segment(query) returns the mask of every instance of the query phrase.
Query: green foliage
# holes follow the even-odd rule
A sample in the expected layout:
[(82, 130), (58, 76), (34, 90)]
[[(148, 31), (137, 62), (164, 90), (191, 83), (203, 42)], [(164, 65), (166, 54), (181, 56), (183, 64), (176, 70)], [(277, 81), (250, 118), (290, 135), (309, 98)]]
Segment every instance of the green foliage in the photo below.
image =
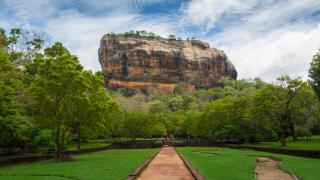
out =
[(4, 50), (7, 46), (8, 42), (8, 38), (7, 37), (4, 29), (0, 28), (0, 49)]
[(319, 100), (320, 100), (320, 52), (319, 52), (315, 55), (314, 55), (313, 59), (310, 65), (309, 73), (309, 77), (311, 78), (310, 82), (314, 90), (317, 95)]
[(170, 40), (176, 40), (176, 36), (172, 34), (170, 34), (168, 38)]
[(151, 133), (152, 137), (165, 137), (167, 134), (167, 130), (164, 124), (159, 122), (155, 124), (151, 129)]
[(39, 57), (41, 60), (37, 61), (37, 75), (31, 84), (30, 91), (33, 98), (39, 111), (41, 116), (47, 118), (49, 122), (45, 122), (46, 127), (52, 130), (54, 134), (54, 139), (57, 150), (57, 158), (64, 147), (66, 141), (69, 137), (68, 134), (73, 134), (78, 143), (78, 149), (80, 149), (80, 145), (84, 139), (107, 133), (114, 135), (119, 131), (116, 123), (112, 123), (117, 119), (114, 114), (119, 112), (117, 104), (112, 101), (104, 88), (101, 76), (92, 74), (90, 71), (84, 71), (77, 58), (69, 53), (69, 51), (60, 43), (56, 43), (52, 47), (45, 49), (45, 56)]
[[(264, 119), (268, 119), (274, 122), (278, 131), (281, 141), (282, 145), (286, 145), (286, 139), (289, 135), (289, 130), (294, 131), (294, 126), (300, 121), (304, 122), (308, 119), (315, 116), (312, 106), (317, 106), (313, 100), (312, 96), (312, 92), (308, 91), (309, 86), (298, 78), (294, 80), (287, 76), (283, 76), (278, 79), (278, 85), (269, 85), (262, 89), (258, 92), (255, 98), (256, 108), (259, 108), (260, 116)], [(293, 133), (294, 138), (295, 136), (295, 132), (290, 132)], [(305, 113), (309, 114), (307, 117)]]
[(203, 134), (202, 130), (199, 130), (198, 127), (202, 118), (202, 114), (201, 112), (193, 111), (189, 111), (187, 112), (186, 112), (183, 118), (184, 118), (178, 130), (179, 135), (186, 138), (194, 138), (201, 137)]
[(125, 132), (124, 132), (126, 136), (131, 138), (134, 139), (138, 137), (150, 137), (151, 135), (151, 131), (153, 124), (152, 124), (148, 114), (139, 110), (134, 110), (131, 112), (129, 112), (125, 114), (124, 127)]
[(178, 41), (183, 40), (179, 37), (180, 38), (176, 38), (176, 36), (172, 34), (167, 37), (169, 38), (164, 38), (158, 35), (153, 32), (147, 32), (144, 30), (137, 31), (131, 30), (130, 31), (121, 33), (116, 33), (112, 32), (107, 34), (108, 36), (117, 37), (126, 37), (143, 38), (149, 39), (164, 40), (180, 40)]
[(211, 103), (207, 105), (203, 115), (203, 119), (200, 121), (199, 128), (203, 130), (205, 136), (212, 137), (228, 141), (245, 139), (245, 134), (246, 134), (245, 130), (247, 130), (246, 123), (248, 117), (247, 111), (250, 101), (247, 97), (229, 97), (220, 99)]
[(54, 149), (53, 133), (51, 129), (41, 129), (37, 135), (32, 141), (32, 145), (37, 149), (43, 150)]
[(41, 115), (49, 119), (48, 128), (53, 129), (57, 151), (57, 158), (59, 158), (64, 145), (68, 128), (69, 119), (67, 119), (69, 111), (69, 102), (82, 95), (85, 84), (84, 83), (84, 79), (81, 75), (82, 67), (75, 56), (70, 55), (69, 51), (60, 43), (55, 43), (52, 47), (45, 49), (45, 56), (39, 64), (36, 77), (33, 81), (30, 88), (30, 92), (39, 110)]
[(149, 104), (149, 111), (151, 114), (156, 113), (160, 113), (167, 112), (168, 110), (168, 105), (164, 102), (160, 100), (152, 100), (154, 101), (150, 101)]
[(23, 148), (25, 144), (26, 144), (31, 141), (30, 136), (31, 131), (33, 127), (32, 126), (29, 119), (19, 116), (8, 116), (4, 117), (0, 116), (0, 145), (3, 149), (4, 154), (9, 154), (13, 153), (15, 148)]
[(174, 94), (183, 95), (187, 95), (192, 93), (192, 90), (190, 88), (188, 83), (184, 82), (181, 82), (177, 84), (173, 91)]
[(180, 96), (175, 96), (171, 98), (170, 98), (168, 102), (168, 105), (172, 112), (173, 111), (177, 111), (183, 108), (183, 102), (184, 104), (182, 97)]

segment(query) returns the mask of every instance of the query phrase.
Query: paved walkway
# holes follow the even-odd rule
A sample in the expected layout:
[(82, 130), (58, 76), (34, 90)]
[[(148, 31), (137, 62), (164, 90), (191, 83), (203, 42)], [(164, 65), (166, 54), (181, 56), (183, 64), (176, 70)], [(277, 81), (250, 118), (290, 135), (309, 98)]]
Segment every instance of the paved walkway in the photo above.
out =
[(140, 180), (194, 180), (193, 176), (185, 165), (181, 158), (178, 155), (173, 147), (162, 147), (160, 151), (144, 170), (137, 179)]

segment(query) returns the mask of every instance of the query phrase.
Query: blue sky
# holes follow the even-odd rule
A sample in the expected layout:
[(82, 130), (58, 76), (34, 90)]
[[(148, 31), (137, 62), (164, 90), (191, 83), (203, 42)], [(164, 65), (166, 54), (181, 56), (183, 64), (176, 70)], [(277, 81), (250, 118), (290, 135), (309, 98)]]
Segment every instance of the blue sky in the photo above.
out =
[(85, 69), (100, 70), (97, 54), (100, 39), (103, 34), (110, 32), (122, 32), (132, 30), (142, 30), (151, 31), (164, 36), (171, 34), (184, 38), (193, 37), (209, 42), (212, 47), (224, 50), (231, 61), (235, 64), (240, 78), (253, 78), (259, 76), (270, 82), (282, 74), (288, 74), (292, 76), (300, 76), (307, 78), (308, 67), (312, 57), (320, 49), (320, 0), (314, 0), (179, 0), (68, 0), (0, 0), (0, 27), (7, 29), (18, 27), (28, 29), (39, 29), (48, 33), (52, 42), (60, 41), (66, 45), (72, 52), (78, 56)]

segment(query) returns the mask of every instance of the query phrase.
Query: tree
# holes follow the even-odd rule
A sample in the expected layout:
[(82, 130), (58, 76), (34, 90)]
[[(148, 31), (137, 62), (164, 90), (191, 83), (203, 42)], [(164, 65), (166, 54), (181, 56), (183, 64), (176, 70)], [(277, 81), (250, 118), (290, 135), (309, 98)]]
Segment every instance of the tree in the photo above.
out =
[(38, 53), (42, 50), (45, 45), (45, 43), (49, 40), (49, 36), (44, 32), (39, 30), (32, 29), (30, 30), (22, 30), (21, 32), (19, 44), (20, 48), (20, 52), (21, 50), (25, 59), (28, 63), (33, 60)]
[(181, 96), (173, 96), (173, 97), (169, 99), (168, 104), (168, 105), (172, 112), (173, 111), (177, 111), (183, 108), (183, 100)]
[(142, 111), (138, 109), (134, 109), (134, 110), (125, 114), (124, 127), (124, 134), (126, 134), (126, 136), (131, 138), (134, 140), (138, 137), (149, 137), (151, 136), (151, 132), (153, 125), (151, 122), (152, 122), (149, 117), (148, 113)]
[(282, 146), (287, 146), (286, 141), (294, 122), (294, 118), (300, 114), (299, 111), (303, 106), (302, 99), (300, 98), (304, 93), (304, 89), (307, 84), (302, 82), (300, 78), (293, 79), (288, 76), (283, 76), (277, 79), (279, 82), (275, 85), (268, 85), (263, 88), (257, 92), (255, 99), (256, 103), (258, 104), (257, 108), (260, 108), (259, 112), (261, 116), (265, 116), (270, 119), (273, 119), (277, 124), (280, 140)]
[(319, 101), (317, 100), (317, 96), (309, 85), (305, 83), (305, 85), (301, 87), (300, 91), (296, 98), (294, 102), (294, 106), (297, 108), (293, 113), (293, 122), (291, 123), (290, 130), (291, 135), (295, 141), (298, 137), (307, 136), (307, 137), (312, 135), (312, 127), (315, 127), (319, 120)]
[(120, 136), (123, 124), (124, 115), (118, 104), (113, 100), (106, 90), (104, 86), (103, 76), (99, 73), (94, 74), (96, 75), (91, 75), (91, 72), (88, 73), (89, 81), (89, 87), (85, 95), (89, 97), (93, 111), (91, 117), (91, 121), (94, 121), (94, 125), (96, 128), (85, 127), (88, 129), (99, 132), (95, 134), (97, 134), (101, 136), (114, 137)]
[(68, 124), (68, 119), (66, 119), (68, 100), (72, 97), (82, 96), (84, 80), (81, 74), (83, 68), (76, 57), (70, 54), (68, 50), (60, 43), (56, 43), (51, 47), (45, 49), (45, 56), (42, 62), (40, 62), (37, 72), (37, 76), (32, 83), (30, 89), (31, 94), (36, 103), (37, 107), (42, 115), (46, 117), (49, 121), (47, 127), (52, 129), (54, 133), (54, 140), (56, 147), (56, 158), (60, 160), (62, 151), (63, 150), (67, 135), (70, 130)]
[(181, 125), (183, 121), (184, 113), (186, 112), (182, 111), (174, 111), (176, 112), (172, 112), (166, 116), (165, 121), (165, 126), (167, 131), (167, 135), (170, 136), (172, 136), (178, 133), (179, 128)]
[(10, 34), (11, 35), (8, 39), (9, 43), (11, 47), (9, 48), (11, 52), (13, 52), (17, 51), (17, 47), (16, 45), (18, 44), (18, 40), (20, 36), (21, 32), (21, 29), (17, 28), (13, 28), (15, 29), (11, 29)]
[(198, 129), (201, 129), (202, 133), (200, 134), (204, 137), (211, 138), (216, 138), (220, 140), (231, 141), (237, 140), (240, 141), (245, 139), (245, 124), (247, 117), (247, 111), (250, 104), (250, 101), (248, 97), (226, 97), (212, 102), (207, 105), (203, 114), (203, 116), (199, 123)]
[(146, 31), (142, 30), (143, 31), (138, 31), (139, 35), (144, 37), (145, 36), (149, 35), (148, 34)]
[(156, 35), (154, 34), (156, 33), (150, 32), (148, 33), (148, 37), (153, 38), (151, 39), (155, 38)]
[(317, 95), (319, 100), (320, 100), (320, 52), (318, 52), (313, 58), (313, 59), (310, 66), (309, 73), (309, 77), (311, 78), (310, 83), (312, 86), (314, 90)]
[[(99, 135), (107, 135), (105, 134), (115, 135), (118, 127), (116, 122), (120, 117), (119, 108), (115, 102), (113, 102), (104, 87), (103, 82), (99, 75), (95, 75), (90, 71), (84, 71), (82, 74), (85, 84), (85, 85), (78, 88), (83, 88), (81, 95), (68, 96), (66, 100), (66, 106), (67, 108), (65, 117), (70, 124), (69, 125), (71, 128), (72, 132), (75, 136), (77, 141), (77, 147), (80, 151), (80, 146), (83, 140), (92, 137)], [(112, 114), (117, 113), (117, 118)]]
[(172, 34), (170, 34), (168, 38), (170, 40), (176, 40), (176, 36)]
[[(13, 64), (12, 57), (8, 51), (8, 48), (11, 42), (8, 41), (8, 37), (6, 36), (4, 31), (0, 29), (0, 94), (0, 147), (3, 149), (5, 153), (12, 153), (14, 148), (23, 148), (23, 146), (27, 144), (28, 140), (30, 140), (30, 133), (33, 128), (30, 120), (21, 114), (23, 114), (23, 106), (19, 100), (20, 90), (23, 88), (21, 78), (22, 80), (22, 72)], [(14, 29), (13, 33), (17, 33)]]
[(173, 91), (174, 94), (183, 95), (187, 95), (192, 93), (193, 92), (193, 88), (192, 90), (191, 85), (185, 82), (181, 82), (179, 83), (175, 86), (175, 87)]
[(154, 101), (150, 101), (149, 104), (149, 111), (151, 114), (158, 113), (163, 113), (167, 111), (168, 111), (168, 109), (167, 104), (162, 101), (158, 100), (152, 100)]
[(0, 49), (5, 50), (7, 48), (8, 42), (8, 36), (7, 38), (6, 33), (4, 29), (0, 28)]
[(151, 131), (151, 135), (154, 137), (163, 137), (167, 134), (167, 130), (164, 124), (157, 122), (159, 123), (157, 123), (152, 127)]
[(12, 115), (8, 116), (5, 117), (1, 116), (0, 117), (0, 147), (2, 147), (5, 154), (10, 154), (13, 152), (14, 148), (18, 148), (22, 149), (27, 144), (31, 141), (31, 136), (30, 134), (33, 128), (31, 121), (25, 117), (18, 115)]
[(187, 137), (188, 139), (192, 137), (195, 138), (200, 136), (202, 131), (202, 129), (199, 129), (199, 121), (200, 121), (202, 116), (202, 112), (193, 111), (189, 111), (185, 113), (184, 118), (179, 128), (179, 134), (183, 137)]

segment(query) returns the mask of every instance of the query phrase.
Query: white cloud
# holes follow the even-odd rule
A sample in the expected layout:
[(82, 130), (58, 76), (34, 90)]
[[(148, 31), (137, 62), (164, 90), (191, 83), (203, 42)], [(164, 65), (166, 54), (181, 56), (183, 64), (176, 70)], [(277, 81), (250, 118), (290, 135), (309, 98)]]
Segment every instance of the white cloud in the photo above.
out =
[(305, 16), (320, 9), (320, 1), (314, 0), (307, 0), (291, 1), (286, 1), (280, 1), (276, 3), (269, 6), (262, 6), (263, 8), (258, 9), (254, 11), (254, 12), (251, 16), (247, 17), (247, 21), (244, 25), (251, 29), (251, 30), (256, 32), (261, 31), (271, 31), (277, 29), (275, 28), (284, 27), (297, 23), (303, 23), (301, 21), (305, 20)]
[[(122, 32), (132, 30), (144, 30), (158, 34), (163, 36), (167, 36), (174, 32), (173, 27), (171, 20), (167, 16), (157, 17), (139, 14), (136, 8), (153, 3), (158, 3), (168, 1), (166, 0), (128, 0), (120, 1), (116, 0), (78, 1), (65, 2), (67, 7), (71, 7), (75, 3), (79, 3), (87, 7), (85, 11), (89, 10), (85, 14), (80, 12), (82, 10), (75, 8), (59, 9), (59, 5), (64, 5), (56, 1), (48, 0), (29, 0), (31, 1), (19, 0), (14, 1), (6, 0), (2, 2), (6, 9), (6, 14), (13, 14), (9, 19), (0, 23), (1, 27), (5, 27), (7, 29), (15, 27), (30, 28), (38, 28), (47, 32), (51, 37), (52, 41), (59, 41), (65, 44), (72, 53), (78, 56), (81, 63), (86, 69), (91, 69), (96, 71), (101, 69), (98, 59), (98, 50), (100, 42), (100, 38), (106, 33), (111, 32)], [(33, 24), (38, 18), (44, 26), (42, 27)], [(96, 10), (101, 10), (98, 15), (94, 15)], [(2, 11), (0, 15), (5, 15)], [(13, 23), (8, 23), (12, 21)]]
[(52, 36), (54, 40), (63, 42), (72, 52), (78, 56), (82, 65), (87, 69), (91, 69), (95, 71), (101, 69), (98, 59), (98, 50), (101, 37), (106, 33), (111, 32), (122, 32), (132, 30), (145, 30), (151, 32), (151, 31), (161, 35), (166, 36), (172, 32), (171, 25), (165, 17), (159, 18), (153, 18), (147, 17), (137, 14), (109, 14), (99, 17), (94, 17), (86, 16), (76, 12), (72, 11), (60, 15), (59, 17), (48, 21), (44, 29)]
[(256, 39), (251, 41), (245, 41), (241, 44), (234, 45), (230, 44), (226, 45), (224, 48), (230, 58), (237, 68), (238, 72), (240, 78), (250, 78), (259, 76), (266, 80), (271, 81), (283, 74), (288, 74), (292, 76), (300, 76), (307, 79), (307, 71), (313, 56), (318, 50), (320, 47), (320, 25), (308, 30), (288, 30), (290, 29), (276, 31), (262, 37), (256, 37)]
[[(237, 69), (240, 78), (250, 78), (258, 76), (270, 81), (282, 74), (288, 74), (294, 76), (302, 76), (306, 79), (309, 64), (313, 56), (320, 47), (320, 29), (317, 21), (309, 18), (310, 14), (317, 11), (320, 7), (320, 1), (309, 0), (293, 1), (277, 1), (261, 4), (256, 4), (254, 8), (244, 12), (241, 17), (241, 23), (237, 22), (230, 23), (226, 26), (222, 27), (222, 31), (207, 39), (213, 47), (222, 48), (234, 63)], [(222, 13), (227, 13), (230, 9), (226, 9)], [(206, 15), (211, 13), (203, 12)], [(194, 1), (198, 3), (203, 1)]]
[(164, 3), (170, 0), (97, 0), (91, 1), (85, 0), (81, 0), (79, 1), (91, 8), (99, 9), (104, 8), (113, 7), (117, 7), (121, 9), (130, 7), (141, 6), (156, 3)]
[(20, 21), (30, 20), (41, 19), (46, 18), (53, 14), (57, 9), (57, 1), (47, 0), (4, 0), (3, 4), (10, 13), (15, 15)]
[(184, 21), (191, 24), (199, 26), (205, 26), (207, 30), (211, 29), (215, 24), (217, 21), (221, 20), (222, 15), (227, 12), (232, 13), (238, 13), (243, 12), (249, 9), (256, 4), (254, 0), (193, 0), (188, 3), (183, 6), (182, 5), (182, 10), (184, 18)]
[[(240, 78), (250, 78), (259, 76), (270, 81), (281, 74), (298, 75), (306, 77), (308, 67), (312, 57), (320, 47), (320, 33), (319, 22), (309, 16), (320, 9), (320, 1), (316, 0), (270, 0), (266, 1), (254, 0), (192, 0), (182, 4), (180, 8), (170, 14), (163, 15), (148, 13), (142, 15), (140, 10), (146, 5), (161, 3), (165, 3), (170, 0), (99, 0), (95, 1), (77, 0), (72, 0), (65, 2), (50, 0), (14, 0), (1, 0), (0, 26), (5, 28), (22, 27), (41, 28), (50, 34), (53, 41), (62, 41), (72, 52), (78, 56), (81, 62), (86, 69), (100, 70), (97, 53), (100, 39), (103, 34), (110, 32), (122, 32), (130, 30), (142, 30), (151, 31), (164, 36), (172, 34), (182, 37), (190, 36), (201, 37), (210, 42), (212, 46), (223, 49), (235, 65), (238, 70)], [(218, 33), (210, 34), (213, 27), (222, 30)], [(33, 23), (37, 20), (41, 23)], [(191, 26), (192, 30), (188, 31)], [(201, 29), (196, 31), (193, 29)]]
[(134, 15), (127, 15), (109, 16), (97, 18), (85, 16), (76, 12), (70, 12), (62, 14), (60, 17), (47, 21), (44, 29), (52, 36), (54, 41), (60, 41), (64, 43), (72, 52), (78, 56), (82, 65), (87, 69), (91, 69), (96, 70), (100, 69), (99, 61), (97, 57), (100, 40), (103, 34), (112, 31), (117, 31), (121, 27), (126, 24), (130, 23), (130, 21), (134, 20)]

